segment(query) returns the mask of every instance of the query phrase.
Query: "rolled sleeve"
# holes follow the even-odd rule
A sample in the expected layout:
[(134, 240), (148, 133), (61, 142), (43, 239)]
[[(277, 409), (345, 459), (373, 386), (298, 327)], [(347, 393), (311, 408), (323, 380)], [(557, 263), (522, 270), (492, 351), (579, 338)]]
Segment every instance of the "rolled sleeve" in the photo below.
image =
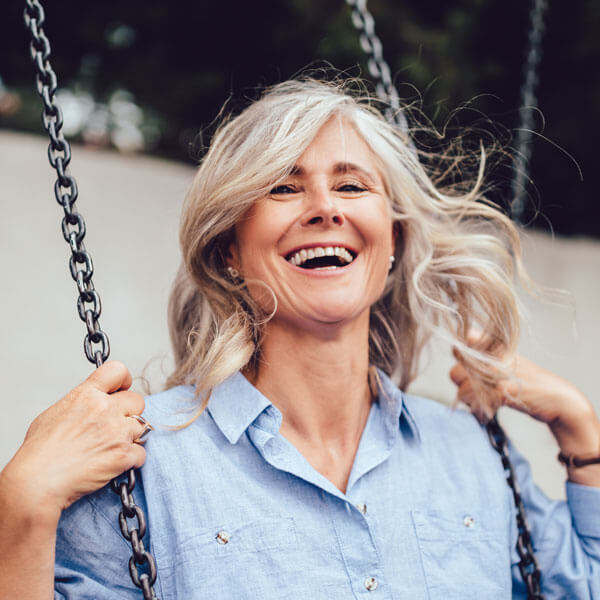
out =
[(567, 481), (566, 486), (567, 499), (575, 528), (579, 536), (598, 539), (598, 554), (600, 554), (600, 488), (583, 485)]

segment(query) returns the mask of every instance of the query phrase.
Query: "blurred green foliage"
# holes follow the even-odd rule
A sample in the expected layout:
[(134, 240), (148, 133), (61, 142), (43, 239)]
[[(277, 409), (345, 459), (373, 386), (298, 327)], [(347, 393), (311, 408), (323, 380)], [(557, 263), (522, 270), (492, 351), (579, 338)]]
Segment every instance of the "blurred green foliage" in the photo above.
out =
[[(240, 109), (265, 85), (278, 82), (325, 61), (352, 75), (366, 72), (358, 38), (350, 20), (350, 11), (343, 0), (263, 0), (259, 2), (204, 2), (181, 0), (175, 3), (129, 0), (125, 2), (46, 0), (46, 30), (52, 45), (52, 63), (63, 87), (90, 92), (97, 101), (107, 101), (116, 89), (128, 90), (160, 130), (160, 138), (152, 152), (181, 160), (196, 160), (200, 129), (211, 123), (227, 98), (232, 111)], [(441, 128), (457, 106), (468, 105), (453, 118), (454, 124), (478, 125), (506, 139), (518, 123), (519, 93), (529, 21), (530, 2), (503, 2), (499, 0), (370, 0), (369, 5), (401, 95), (409, 101), (417, 101), (428, 118)], [(538, 92), (540, 101), (539, 136), (534, 146), (527, 218), (538, 225), (569, 234), (600, 235), (600, 213), (593, 182), (600, 110), (599, 46), (600, 4), (595, 0), (550, 0)], [(22, 96), (22, 108), (12, 116), (0, 115), (0, 127), (38, 131), (40, 107), (32, 92), (33, 70), (29, 62), (26, 33), (22, 24), (22, 1), (4, 0), (0, 13), (0, 74), (6, 86)], [(508, 195), (510, 174), (506, 170), (497, 172), (499, 194)], [(581, 168), (586, 179), (581, 182), (575, 161)]]

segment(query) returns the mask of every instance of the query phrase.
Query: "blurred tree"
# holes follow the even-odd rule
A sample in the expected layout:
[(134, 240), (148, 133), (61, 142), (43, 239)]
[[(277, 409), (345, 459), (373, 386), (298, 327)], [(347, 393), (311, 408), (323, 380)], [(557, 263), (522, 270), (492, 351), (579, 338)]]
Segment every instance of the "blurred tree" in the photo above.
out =
[[(154, 153), (190, 161), (198, 156), (192, 144), (201, 128), (211, 122), (227, 97), (232, 110), (238, 110), (256, 95), (258, 87), (286, 79), (306, 67), (327, 61), (353, 75), (360, 74), (356, 64), (365, 64), (344, 0), (264, 0), (260, 2), (146, 2), (141, 0), (113, 3), (90, 0), (83, 5), (75, 0), (46, 1), (47, 17), (45, 28), (53, 47), (53, 64), (62, 86), (90, 91), (97, 100), (106, 101), (117, 88), (130, 91), (144, 110), (153, 115), (162, 132)], [(369, 4), (402, 97), (420, 102), (425, 115), (441, 128), (459, 105), (469, 105), (452, 120), (457, 124), (476, 125), (505, 137), (516, 125), (530, 2), (502, 2), (498, 0), (401, 0), (370, 0)], [(600, 84), (597, 74), (600, 52), (596, 33), (600, 28), (600, 5), (594, 0), (551, 0), (541, 69), (540, 108), (546, 119), (542, 134), (551, 140), (535, 142), (532, 169), (534, 181), (527, 217), (543, 227), (548, 216), (557, 232), (600, 235), (600, 212), (591, 180), (594, 169), (596, 123), (600, 118)], [(22, 110), (11, 116), (0, 116), (0, 126), (38, 131), (40, 106), (32, 94), (33, 70), (28, 60), (27, 39), (22, 23), (22, 0), (4, 0), (0, 13), (0, 75), (8, 88), (22, 94)], [(506, 169), (497, 171), (500, 192), (507, 194), (510, 174)], [(581, 183), (576, 165), (565, 153), (573, 155), (589, 179)]]

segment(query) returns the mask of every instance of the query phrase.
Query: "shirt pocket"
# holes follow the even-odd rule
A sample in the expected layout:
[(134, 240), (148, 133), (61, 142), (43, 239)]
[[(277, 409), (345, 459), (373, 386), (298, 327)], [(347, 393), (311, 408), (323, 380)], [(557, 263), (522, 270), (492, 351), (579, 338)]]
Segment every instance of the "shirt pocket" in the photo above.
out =
[(163, 550), (157, 554), (158, 571), (164, 600), (184, 598), (191, 599), (211, 599), (218, 597), (222, 600), (230, 599), (241, 600), (248, 598), (269, 597), (271, 583), (268, 574), (277, 571), (280, 561), (282, 571), (296, 545), (297, 538), (294, 519), (290, 517), (262, 519), (235, 525), (225, 523), (205, 528), (191, 528), (178, 535), (174, 546), (172, 541), (162, 544)]
[(430, 600), (490, 600), (511, 598), (511, 578), (509, 545), (506, 532), (498, 525), (498, 519), (482, 511), (471, 511), (463, 509), (445, 509), (438, 509), (413, 510), (412, 515), (419, 546), (421, 560)]

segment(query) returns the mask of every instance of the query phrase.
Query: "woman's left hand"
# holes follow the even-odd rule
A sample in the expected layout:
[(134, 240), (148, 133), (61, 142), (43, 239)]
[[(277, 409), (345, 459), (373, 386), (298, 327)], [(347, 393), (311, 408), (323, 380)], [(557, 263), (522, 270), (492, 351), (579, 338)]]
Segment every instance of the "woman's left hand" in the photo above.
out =
[[(500, 381), (496, 388), (501, 404), (519, 410), (548, 425), (557, 441), (562, 452), (566, 455), (589, 457), (600, 455), (600, 422), (591, 403), (583, 393), (567, 380), (549, 371), (520, 355), (516, 355), (513, 365), (513, 377)], [(457, 399), (468, 405), (472, 404), (474, 394), (471, 379), (461, 360), (460, 354), (455, 351), (456, 363), (450, 371), (450, 377), (457, 387)], [(569, 469), (569, 478), (573, 481), (600, 486), (600, 465), (593, 465), (586, 467)]]
[[(520, 355), (516, 355), (512, 368), (514, 377), (503, 380), (497, 385), (497, 392), (502, 404), (521, 411), (542, 422), (551, 425), (558, 420), (578, 419), (593, 414), (593, 409), (589, 401), (573, 384)], [(467, 405), (471, 404), (474, 392), (470, 377), (460, 358), (460, 353), (454, 352), (457, 361), (450, 371), (450, 377), (457, 386), (457, 399)]]

